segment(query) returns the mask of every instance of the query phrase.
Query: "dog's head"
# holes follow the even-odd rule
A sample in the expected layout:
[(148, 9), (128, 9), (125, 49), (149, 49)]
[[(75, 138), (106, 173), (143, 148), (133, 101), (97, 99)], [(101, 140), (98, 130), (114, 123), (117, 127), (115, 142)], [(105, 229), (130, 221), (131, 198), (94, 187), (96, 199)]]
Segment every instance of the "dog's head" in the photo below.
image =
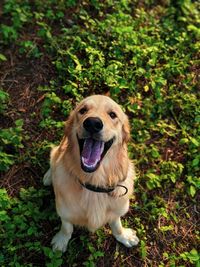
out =
[(84, 99), (75, 109), (71, 114), (66, 124), (65, 133), (67, 137), (68, 135), (69, 143), (71, 142), (75, 145), (74, 150), (76, 150), (78, 144), (79, 150), (79, 154), (81, 167), (84, 172), (94, 172), (100, 165), (104, 157), (106, 157), (109, 151), (110, 150), (117, 145), (123, 146), (122, 145), (128, 142), (130, 134), (129, 131), (129, 125), (127, 117), (118, 104), (110, 98), (106, 96), (98, 95), (94, 95)]

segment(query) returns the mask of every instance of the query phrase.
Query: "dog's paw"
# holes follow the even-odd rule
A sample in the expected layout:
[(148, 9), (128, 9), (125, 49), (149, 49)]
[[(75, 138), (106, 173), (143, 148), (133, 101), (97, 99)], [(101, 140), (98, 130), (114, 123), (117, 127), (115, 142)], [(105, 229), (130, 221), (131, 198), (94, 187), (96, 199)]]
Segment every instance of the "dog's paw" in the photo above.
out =
[(45, 174), (43, 178), (43, 184), (46, 186), (48, 186), (52, 184), (52, 180), (51, 169), (49, 169)]
[(136, 236), (136, 232), (133, 230), (129, 228), (123, 228), (122, 234), (118, 235), (115, 235), (115, 238), (121, 243), (127, 247), (130, 248), (130, 247), (138, 245), (139, 241), (138, 237)]
[(67, 246), (69, 241), (71, 237), (71, 235), (64, 235), (60, 230), (53, 238), (51, 242), (53, 250), (54, 251), (61, 251), (63, 253), (67, 250)]

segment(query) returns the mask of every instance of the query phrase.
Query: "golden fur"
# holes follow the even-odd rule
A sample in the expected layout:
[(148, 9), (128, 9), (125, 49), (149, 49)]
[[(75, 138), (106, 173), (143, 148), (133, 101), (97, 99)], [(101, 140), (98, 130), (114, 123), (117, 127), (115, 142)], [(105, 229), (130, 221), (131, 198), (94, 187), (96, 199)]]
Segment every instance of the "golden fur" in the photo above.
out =
[[(129, 199), (133, 191), (133, 182), (135, 175), (133, 165), (128, 157), (127, 150), (127, 145), (130, 135), (128, 119), (118, 104), (108, 97), (100, 95), (93, 95), (83, 100), (71, 113), (66, 123), (64, 136), (59, 146), (52, 149), (50, 163), (51, 167), (44, 178), (44, 183), (49, 185), (52, 179), (55, 195), (57, 212), (62, 221), (62, 226), (60, 232), (56, 235), (52, 241), (54, 249), (65, 251), (74, 225), (84, 226), (91, 231), (94, 231), (107, 223), (110, 224), (113, 234), (117, 240), (129, 247), (137, 244), (138, 240), (134, 232), (130, 229), (126, 229), (121, 226), (120, 217), (124, 215), (128, 210), (129, 206)], [(80, 155), (77, 135), (80, 137), (84, 136), (83, 121), (89, 117), (99, 117), (103, 122), (103, 128), (101, 132), (102, 140), (106, 142), (114, 136), (114, 142), (102, 160), (99, 167), (93, 173), (84, 172), (80, 163)], [(113, 186), (120, 184), (126, 186), (128, 190), (127, 194), (123, 196), (125, 189), (117, 186), (114, 191), (110, 193), (101, 193), (93, 192), (83, 187), (79, 181), (83, 183), (87, 182), (93, 185), (104, 187)], [(114, 120), (109, 115), (113, 110), (117, 116)], [(80, 108), (87, 108), (87, 112), (80, 114)]]

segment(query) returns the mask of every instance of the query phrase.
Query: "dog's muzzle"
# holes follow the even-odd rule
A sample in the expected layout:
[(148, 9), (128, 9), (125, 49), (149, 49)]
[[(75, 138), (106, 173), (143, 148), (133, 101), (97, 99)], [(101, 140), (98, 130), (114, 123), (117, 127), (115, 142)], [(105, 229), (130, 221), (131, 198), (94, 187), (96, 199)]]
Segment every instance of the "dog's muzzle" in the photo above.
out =
[(101, 161), (113, 143), (114, 139), (115, 138), (113, 138), (106, 142), (102, 140), (101, 135), (101, 131), (103, 128), (103, 123), (101, 119), (97, 117), (88, 117), (83, 123), (83, 127), (85, 131), (87, 138), (81, 138), (77, 135), (80, 151), (80, 156), (81, 168), (86, 172), (94, 172), (99, 166), (101, 162)]

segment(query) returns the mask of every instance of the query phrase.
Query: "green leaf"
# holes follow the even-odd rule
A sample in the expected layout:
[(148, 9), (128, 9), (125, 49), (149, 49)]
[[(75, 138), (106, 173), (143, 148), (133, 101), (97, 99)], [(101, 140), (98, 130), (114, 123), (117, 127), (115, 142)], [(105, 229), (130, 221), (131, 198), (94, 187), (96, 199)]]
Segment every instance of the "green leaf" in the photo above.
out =
[(155, 158), (159, 158), (160, 156), (160, 154), (156, 148), (153, 148), (151, 152), (152, 157)]
[(196, 188), (192, 185), (190, 185), (189, 192), (192, 197), (194, 197), (196, 193)]
[(142, 259), (145, 259), (147, 255), (146, 242), (143, 240), (141, 240), (140, 243), (140, 250)]
[(4, 55), (0, 53), (0, 61), (6, 61), (7, 59)]
[(198, 157), (196, 157), (192, 162), (192, 166), (194, 167), (199, 166), (200, 158)]
[(199, 260), (200, 260), (200, 255), (197, 251), (197, 250), (193, 248), (190, 252), (189, 259), (190, 257), (190, 260), (195, 262)]
[(190, 137), (190, 139), (191, 143), (195, 145), (197, 147), (199, 147), (199, 142), (197, 141), (198, 140), (192, 137)]
[(160, 229), (162, 232), (171, 231), (174, 229), (173, 225), (168, 225), (170, 226), (161, 226)]
[(179, 143), (182, 144), (186, 144), (190, 141), (189, 140), (188, 138), (184, 138), (180, 139)]

